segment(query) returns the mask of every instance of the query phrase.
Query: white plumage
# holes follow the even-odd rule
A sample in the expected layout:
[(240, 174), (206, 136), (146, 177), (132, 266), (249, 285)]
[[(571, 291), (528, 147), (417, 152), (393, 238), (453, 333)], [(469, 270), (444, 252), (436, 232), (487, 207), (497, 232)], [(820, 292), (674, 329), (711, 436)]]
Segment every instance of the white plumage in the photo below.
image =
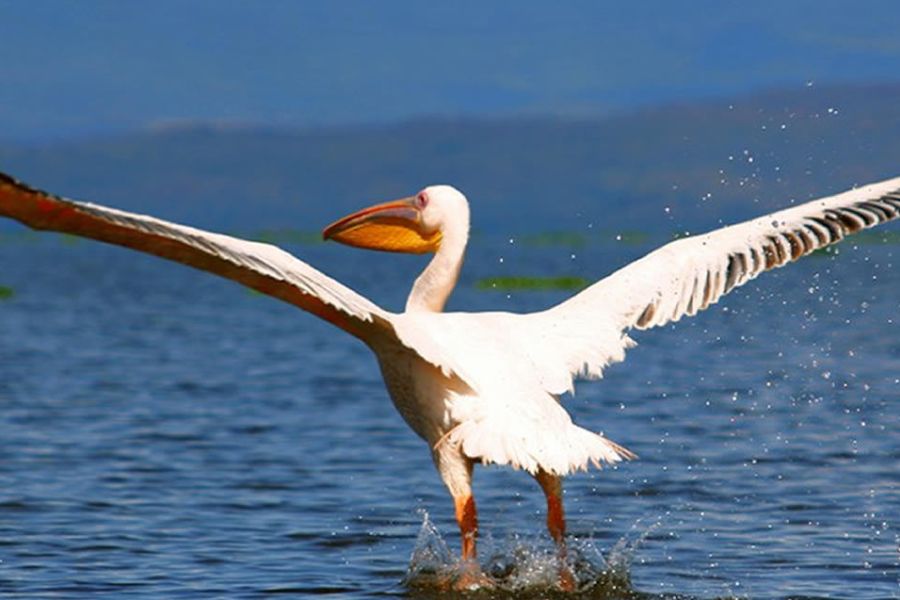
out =
[(558, 398), (573, 389), (575, 378), (600, 378), (607, 365), (624, 360), (626, 350), (634, 345), (627, 331), (654, 327), (692, 315), (768, 269), (778, 267), (863, 229), (900, 216), (900, 178), (862, 187), (698, 236), (674, 241), (623, 268), (553, 308), (538, 313), (443, 313), (443, 306), (456, 283), (468, 239), (469, 211), (465, 196), (449, 186), (428, 187), (416, 196), (359, 211), (329, 226), (324, 236), (350, 245), (402, 252), (435, 252), (435, 256), (414, 284), (405, 313), (391, 313), (276, 247), (191, 228), (148, 217), (52, 196), (0, 174), (0, 213), (34, 228), (56, 230), (135, 248), (221, 275), (310, 311), (358, 337), (376, 353), (391, 398), (406, 421), (430, 445), (437, 468), (455, 500), (465, 558), (474, 557), (476, 522), (470, 484), (473, 462), (507, 464), (534, 474), (547, 494), (549, 529), (564, 553), (564, 531), (558, 478), (575, 470), (634, 457), (630, 452), (600, 435), (575, 425)]

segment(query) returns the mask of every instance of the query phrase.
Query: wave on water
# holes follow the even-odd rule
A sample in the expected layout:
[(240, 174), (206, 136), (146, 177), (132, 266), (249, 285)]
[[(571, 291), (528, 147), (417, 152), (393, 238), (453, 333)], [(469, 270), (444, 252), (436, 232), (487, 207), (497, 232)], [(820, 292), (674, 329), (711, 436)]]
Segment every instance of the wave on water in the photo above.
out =
[(560, 560), (554, 548), (548, 543), (514, 537), (502, 543), (486, 539), (480, 548), (482, 557), (479, 565), (482, 572), (481, 585), (462, 590), (458, 589), (462, 576), (471, 573), (472, 565), (465, 564), (452, 552), (425, 510), (421, 510), (423, 520), (409, 564), (405, 584), (411, 596), (423, 598), (454, 591), (465, 598), (584, 598), (640, 600), (663, 599), (678, 600), (688, 597), (671, 594), (659, 595), (637, 591), (631, 584), (630, 570), (640, 544), (660, 525), (658, 521), (646, 527), (637, 522), (629, 535), (624, 536), (604, 555), (591, 539), (568, 539), (568, 556), (565, 560), (576, 581), (575, 592), (563, 592), (559, 586)]

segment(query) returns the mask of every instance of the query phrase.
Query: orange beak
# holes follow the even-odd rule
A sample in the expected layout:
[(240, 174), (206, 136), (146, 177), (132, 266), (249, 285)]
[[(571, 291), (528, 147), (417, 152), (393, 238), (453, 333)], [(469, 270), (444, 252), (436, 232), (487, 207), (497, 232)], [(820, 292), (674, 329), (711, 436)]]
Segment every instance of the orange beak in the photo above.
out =
[(417, 205), (415, 197), (409, 197), (372, 206), (353, 213), (331, 224), (323, 230), (323, 239), (336, 241), (348, 245), (363, 248), (394, 252), (413, 253), (418, 254), (437, 251), (442, 237), (440, 231), (428, 232), (423, 229), (421, 210)]

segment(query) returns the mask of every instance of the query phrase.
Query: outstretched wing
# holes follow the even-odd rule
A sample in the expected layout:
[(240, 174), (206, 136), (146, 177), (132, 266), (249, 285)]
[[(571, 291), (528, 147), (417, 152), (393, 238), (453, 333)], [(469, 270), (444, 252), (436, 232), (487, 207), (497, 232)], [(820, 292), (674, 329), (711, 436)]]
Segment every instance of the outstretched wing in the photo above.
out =
[(32, 188), (0, 172), (0, 215), (15, 219), (32, 228), (62, 232), (127, 247), (178, 262), (222, 276), (306, 310), (364, 340), (385, 331), (391, 331), (390, 314), (360, 295), (275, 246), (208, 232), (150, 217), (59, 197)]
[(557, 394), (571, 389), (574, 376), (599, 378), (607, 364), (623, 360), (625, 350), (634, 344), (626, 334), (630, 328), (645, 329), (675, 321), (686, 315), (690, 316), (718, 301), (723, 295), (768, 270), (779, 267), (864, 229), (898, 218), (900, 214), (900, 177), (806, 203), (743, 223), (672, 242), (619, 270), (550, 310), (524, 316), (535, 335), (528, 349), (549, 390)]

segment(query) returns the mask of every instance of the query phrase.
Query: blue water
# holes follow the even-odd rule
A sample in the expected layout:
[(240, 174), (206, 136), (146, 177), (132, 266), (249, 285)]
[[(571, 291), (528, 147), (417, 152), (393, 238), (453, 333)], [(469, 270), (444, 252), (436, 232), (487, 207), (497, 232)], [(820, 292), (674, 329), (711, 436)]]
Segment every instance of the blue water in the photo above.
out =
[[(433, 574), (451, 568), (459, 545), (450, 501), (434, 469), (426, 446), (407, 429), (386, 396), (375, 362), (362, 344), (295, 309), (205, 274), (122, 250), (49, 236), (7, 236), (0, 245), (0, 284), (15, 291), (0, 303), (0, 596), (20, 598), (249, 598), (324, 594), (353, 598), (436, 595)], [(900, 246), (844, 244), (838, 257), (815, 256), (751, 283), (701, 315), (671, 327), (635, 334), (640, 345), (600, 383), (583, 383), (567, 405), (579, 423), (604, 433), (639, 454), (640, 461), (567, 478), (565, 498), (583, 595), (593, 597), (898, 598), (900, 589)], [(475, 486), (482, 524), (481, 562), (513, 594), (552, 595), (551, 547), (543, 528), (543, 496), (530, 477), (506, 468), (477, 468)], [(477, 236), (451, 308), (527, 310), (549, 306), (567, 292), (488, 292), (475, 289), (476, 278), (500, 275), (578, 275), (594, 279), (650, 248), (599, 237), (584, 246), (530, 246), (515, 239)], [(399, 308), (421, 260), (308, 244), (289, 249), (391, 309)]]

